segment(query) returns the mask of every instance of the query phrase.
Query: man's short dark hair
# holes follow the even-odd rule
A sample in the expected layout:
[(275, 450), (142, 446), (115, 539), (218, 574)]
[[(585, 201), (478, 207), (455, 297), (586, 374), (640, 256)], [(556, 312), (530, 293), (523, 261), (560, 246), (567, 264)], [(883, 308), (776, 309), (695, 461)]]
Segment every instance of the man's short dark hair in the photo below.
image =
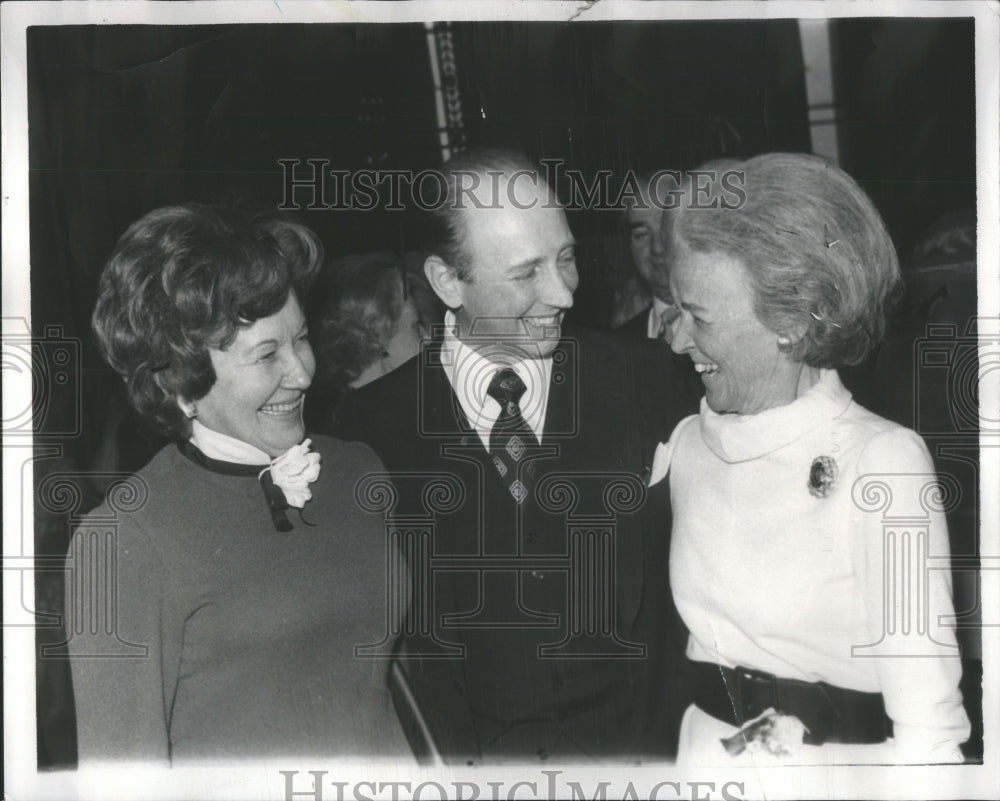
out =
[(441, 186), (445, 193), (443, 200), (439, 197), (431, 212), (433, 236), (429, 251), (438, 257), (454, 270), (459, 278), (464, 281), (470, 279), (471, 263), (466, 246), (466, 233), (463, 212), (466, 207), (460, 200), (458, 193), (469, 184), (463, 183), (470, 175), (485, 179), (499, 174), (508, 175), (521, 171), (536, 174), (541, 172), (538, 166), (521, 152), (500, 148), (472, 148), (457, 155), (444, 164), (442, 171), (444, 179)]

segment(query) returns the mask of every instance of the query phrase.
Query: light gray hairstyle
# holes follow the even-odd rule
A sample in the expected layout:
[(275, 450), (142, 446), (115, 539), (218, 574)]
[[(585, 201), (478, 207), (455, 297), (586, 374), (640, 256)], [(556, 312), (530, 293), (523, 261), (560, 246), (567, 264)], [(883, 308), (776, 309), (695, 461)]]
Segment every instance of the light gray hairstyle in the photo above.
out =
[(720, 253), (739, 260), (746, 269), (755, 297), (755, 311), (762, 324), (778, 334), (800, 334), (791, 351), (793, 357), (811, 366), (829, 368), (860, 363), (884, 335), (887, 304), (897, 299), (901, 288), (897, 254), (882, 219), (868, 196), (847, 173), (823, 159), (805, 154), (770, 153), (748, 159), (730, 168), (744, 173), (745, 202), (738, 208), (697, 209), (685, 205), (673, 219), (673, 241), (699, 253)]

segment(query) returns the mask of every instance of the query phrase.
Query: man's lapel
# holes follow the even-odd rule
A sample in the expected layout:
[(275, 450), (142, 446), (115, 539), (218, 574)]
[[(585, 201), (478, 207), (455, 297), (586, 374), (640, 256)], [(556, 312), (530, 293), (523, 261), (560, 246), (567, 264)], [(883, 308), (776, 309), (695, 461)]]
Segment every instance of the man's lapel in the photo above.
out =
[(575, 340), (563, 338), (552, 355), (552, 365), (545, 419), (541, 444), (563, 444), (579, 434), (579, 369), (576, 344)]
[(447, 439), (448, 435), (468, 436), (476, 436), (475, 430), (470, 424), (453, 389), (446, 373), (446, 365), (450, 363), (452, 355), (440, 339), (426, 344), (421, 354), (421, 368), (418, 373), (418, 395), (420, 406), (419, 416), (422, 435)]
[[(638, 388), (629, 350), (614, 354), (614, 363), (609, 363), (603, 351), (584, 351), (578, 339), (571, 336), (563, 339), (553, 355), (553, 366), (543, 443), (557, 446), (559, 450), (554, 470), (579, 470), (581, 465), (602, 465), (605, 470), (616, 471), (620, 455), (637, 452), (640, 446), (634, 419), (630, 419), (634, 398), (628, 396)], [(643, 595), (643, 546), (641, 528), (635, 521), (622, 521), (620, 514), (616, 524), (616, 593), (619, 616), (628, 632), (635, 621)], [(616, 426), (617, 433), (607, 434), (594, 426)], [(601, 383), (609, 384), (602, 391)]]

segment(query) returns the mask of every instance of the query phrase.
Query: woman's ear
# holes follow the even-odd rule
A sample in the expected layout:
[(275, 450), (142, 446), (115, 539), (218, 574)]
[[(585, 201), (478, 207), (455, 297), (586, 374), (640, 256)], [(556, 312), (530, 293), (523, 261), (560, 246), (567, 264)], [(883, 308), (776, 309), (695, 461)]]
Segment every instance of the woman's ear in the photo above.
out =
[(187, 419), (194, 419), (197, 415), (197, 410), (195, 402), (186, 400), (180, 397), (175, 395), (175, 391), (171, 385), (169, 370), (161, 370), (153, 373), (153, 378), (160, 390), (167, 396), (174, 396), (174, 400)]
[(177, 400), (178, 405), (183, 413), (188, 419), (194, 419), (197, 415), (197, 411), (196, 404), (179, 398)]
[(463, 291), (462, 282), (455, 270), (436, 255), (431, 255), (425, 260), (424, 269), (428, 282), (435, 293), (449, 309), (457, 309), (463, 305)]
[(806, 329), (804, 326), (796, 326), (777, 335), (777, 343), (778, 349), (782, 352), (789, 352), (805, 337)]

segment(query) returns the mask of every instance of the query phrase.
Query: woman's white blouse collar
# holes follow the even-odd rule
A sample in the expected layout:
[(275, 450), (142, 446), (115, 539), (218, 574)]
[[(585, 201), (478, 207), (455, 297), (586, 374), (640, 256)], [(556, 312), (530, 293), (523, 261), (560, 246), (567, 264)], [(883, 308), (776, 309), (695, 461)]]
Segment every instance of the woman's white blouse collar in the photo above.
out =
[(263, 451), (247, 443), (216, 431), (205, 426), (195, 418), (192, 422), (192, 433), (189, 441), (207, 457), (220, 461), (240, 464), (257, 465), (268, 465), (271, 461), (271, 457)]
[[(707, 447), (721, 460), (732, 463), (755, 459), (780, 449), (842, 414), (852, 402), (852, 395), (842, 384), (835, 369), (823, 369), (816, 384), (791, 403), (752, 415), (719, 414), (710, 409), (702, 397), (699, 419), (701, 437)], [(650, 487), (664, 479), (669, 471), (675, 444), (682, 428), (696, 417), (692, 416), (679, 424), (668, 442), (659, 444), (654, 455), (649, 482)]]
[(816, 384), (790, 403), (751, 415), (720, 414), (709, 409), (703, 397), (700, 412), (701, 436), (706, 446), (721, 460), (731, 463), (752, 460), (776, 451), (797, 440), (843, 413), (852, 401), (852, 396), (841, 383), (836, 370), (823, 368)]

